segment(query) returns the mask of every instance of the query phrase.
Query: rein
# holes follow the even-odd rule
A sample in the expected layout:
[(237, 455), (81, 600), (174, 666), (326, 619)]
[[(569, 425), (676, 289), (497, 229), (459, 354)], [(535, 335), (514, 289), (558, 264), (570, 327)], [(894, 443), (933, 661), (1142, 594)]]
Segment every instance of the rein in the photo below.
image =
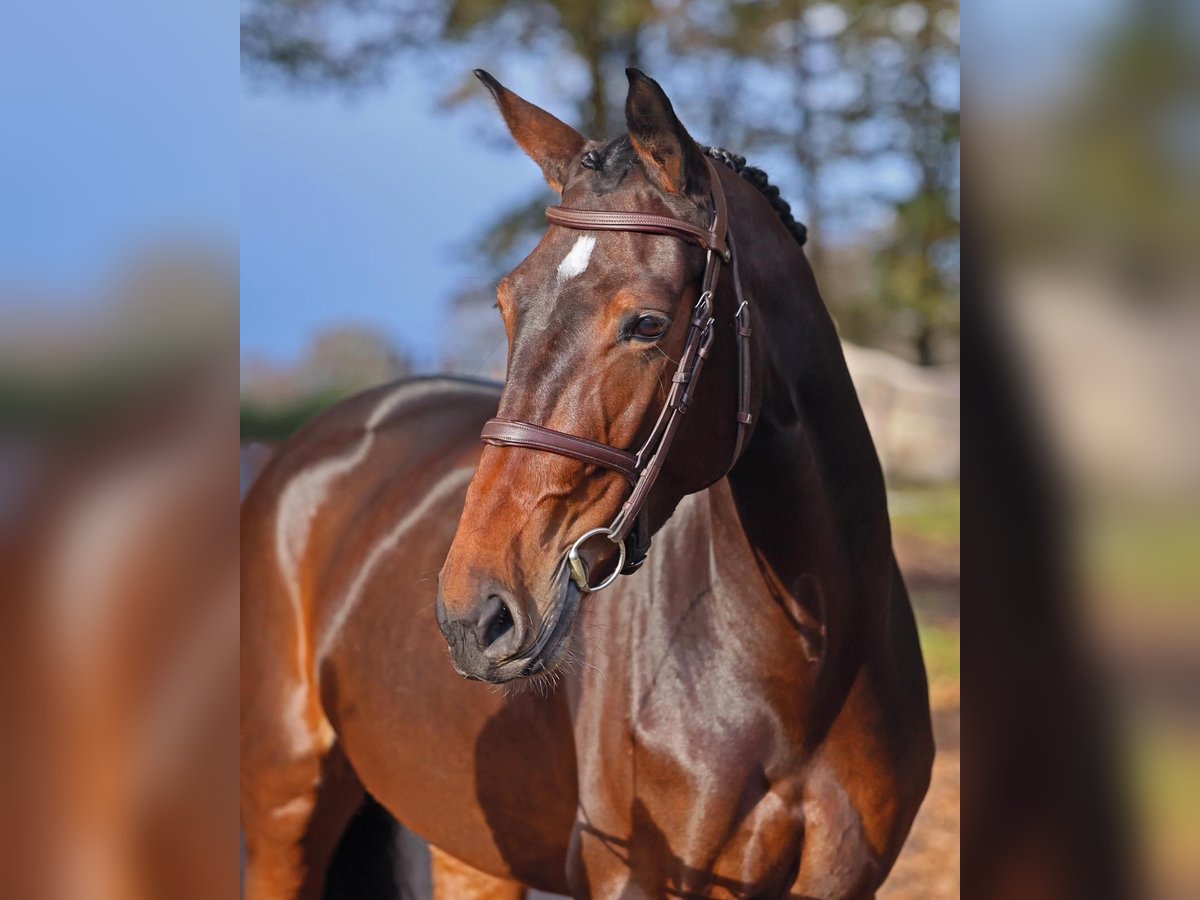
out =
[[(714, 295), (722, 263), (731, 264), (738, 306), (733, 319), (737, 335), (739, 384), (736, 441), (730, 469), (741, 455), (752, 416), (750, 409), (750, 303), (743, 298), (735, 246), (728, 230), (728, 214), (724, 192), (713, 163), (706, 157), (712, 197), (712, 221), (708, 230), (674, 217), (632, 212), (580, 210), (554, 206), (545, 210), (549, 223), (577, 230), (641, 232), (671, 236), (699, 245), (707, 255), (700, 296), (694, 305), (684, 348), (667, 397), (648, 438), (635, 452), (518, 420), (494, 418), (485, 423), (480, 439), (491, 445), (526, 448), (550, 452), (619, 472), (631, 482), (632, 492), (610, 525), (590, 530), (576, 539), (566, 555), (572, 579), (584, 594), (608, 587), (620, 574), (632, 574), (644, 563), (651, 543), (647, 503), (650, 491), (660, 474), (683, 415), (691, 404), (697, 382), (713, 343)], [(589, 584), (587, 568), (579, 554), (580, 547), (589, 540), (602, 535), (618, 547), (618, 563), (612, 572), (596, 585)]]

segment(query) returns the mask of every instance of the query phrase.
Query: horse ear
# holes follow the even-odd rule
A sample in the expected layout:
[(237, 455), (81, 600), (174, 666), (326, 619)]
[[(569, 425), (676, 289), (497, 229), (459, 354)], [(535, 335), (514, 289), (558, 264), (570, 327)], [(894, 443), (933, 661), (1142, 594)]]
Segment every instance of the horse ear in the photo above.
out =
[(549, 113), (530, 103), (506, 88), (484, 70), (478, 68), (473, 72), (491, 93), (512, 135), (518, 144), (542, 170), (547, 181), (555, 191), (561, 194), (570, 162), (580, 154), (588, 142), (581, 134)]
[(703, 196), (706, 177), (702, 152), (677, 117), (667, 96), (657, 82), (636, 68), (626, 68), (629, 86), (626, 104), (627, 128), (633, 147), (650, 173), (667, 191)]

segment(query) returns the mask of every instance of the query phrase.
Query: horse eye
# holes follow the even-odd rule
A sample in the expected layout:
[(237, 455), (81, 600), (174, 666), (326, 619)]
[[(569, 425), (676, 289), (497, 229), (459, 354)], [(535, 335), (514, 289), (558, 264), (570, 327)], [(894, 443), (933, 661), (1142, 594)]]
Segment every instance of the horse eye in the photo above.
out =
[(646, 340), (651, 340), (661, 337), (667, 330), (670, 324), (668, 320), (661, 316), (653, 315), (644, 315), (637, 318), (631, 331), (631, 336)]

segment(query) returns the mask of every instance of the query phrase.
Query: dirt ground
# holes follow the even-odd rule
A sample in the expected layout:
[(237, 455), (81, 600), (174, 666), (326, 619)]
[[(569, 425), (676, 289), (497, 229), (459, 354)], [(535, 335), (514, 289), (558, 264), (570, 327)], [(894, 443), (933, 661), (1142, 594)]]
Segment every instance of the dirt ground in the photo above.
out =
[(947, 900), (959, 897), (960, 753), (960, 701), (958, 661), (959, 611), (958, 542), (936, 541), (899, 531), (896, 536), (896, 552), (914, 603), (925, 649), (937, 750), (929, 791), (906, 844), (879, 897), (888, 900)]

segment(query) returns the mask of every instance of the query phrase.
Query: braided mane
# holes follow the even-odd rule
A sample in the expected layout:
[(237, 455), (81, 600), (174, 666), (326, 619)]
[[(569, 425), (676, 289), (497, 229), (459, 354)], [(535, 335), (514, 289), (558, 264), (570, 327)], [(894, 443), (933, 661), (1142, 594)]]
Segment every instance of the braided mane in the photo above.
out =
[[(807, 241), (807, 227), (793, 218), (789, 202), (783, 199), (777, 186), (771, 184), (768, 176), (762, 169), (748, 165), (744, 157), (723, 148), (700, 145), (701, 149), (707, 156), (722, 163), (751, 184), (765, 197), (780, 220), (802, 247)], [(622, 135), (602, 147), (591, 150), (584, 154), (582, 161), (584, 167), (598, 172), (617, 170), (627, 170), (633, 163), (634, 156), (628, 135)]]
[(766, 198), (781, 221), (801, 246), (805, 245), (807, 238), (807, 227), (802, 223), (796, 221), (792, 214), (790, 204), (782, 197), (778, 187), (770, 183), (767, 173), (762, 169), (748, 165), (744, 157), (723, 148), (700, 146), (707, 156), (724, 164), (750, 183)]

